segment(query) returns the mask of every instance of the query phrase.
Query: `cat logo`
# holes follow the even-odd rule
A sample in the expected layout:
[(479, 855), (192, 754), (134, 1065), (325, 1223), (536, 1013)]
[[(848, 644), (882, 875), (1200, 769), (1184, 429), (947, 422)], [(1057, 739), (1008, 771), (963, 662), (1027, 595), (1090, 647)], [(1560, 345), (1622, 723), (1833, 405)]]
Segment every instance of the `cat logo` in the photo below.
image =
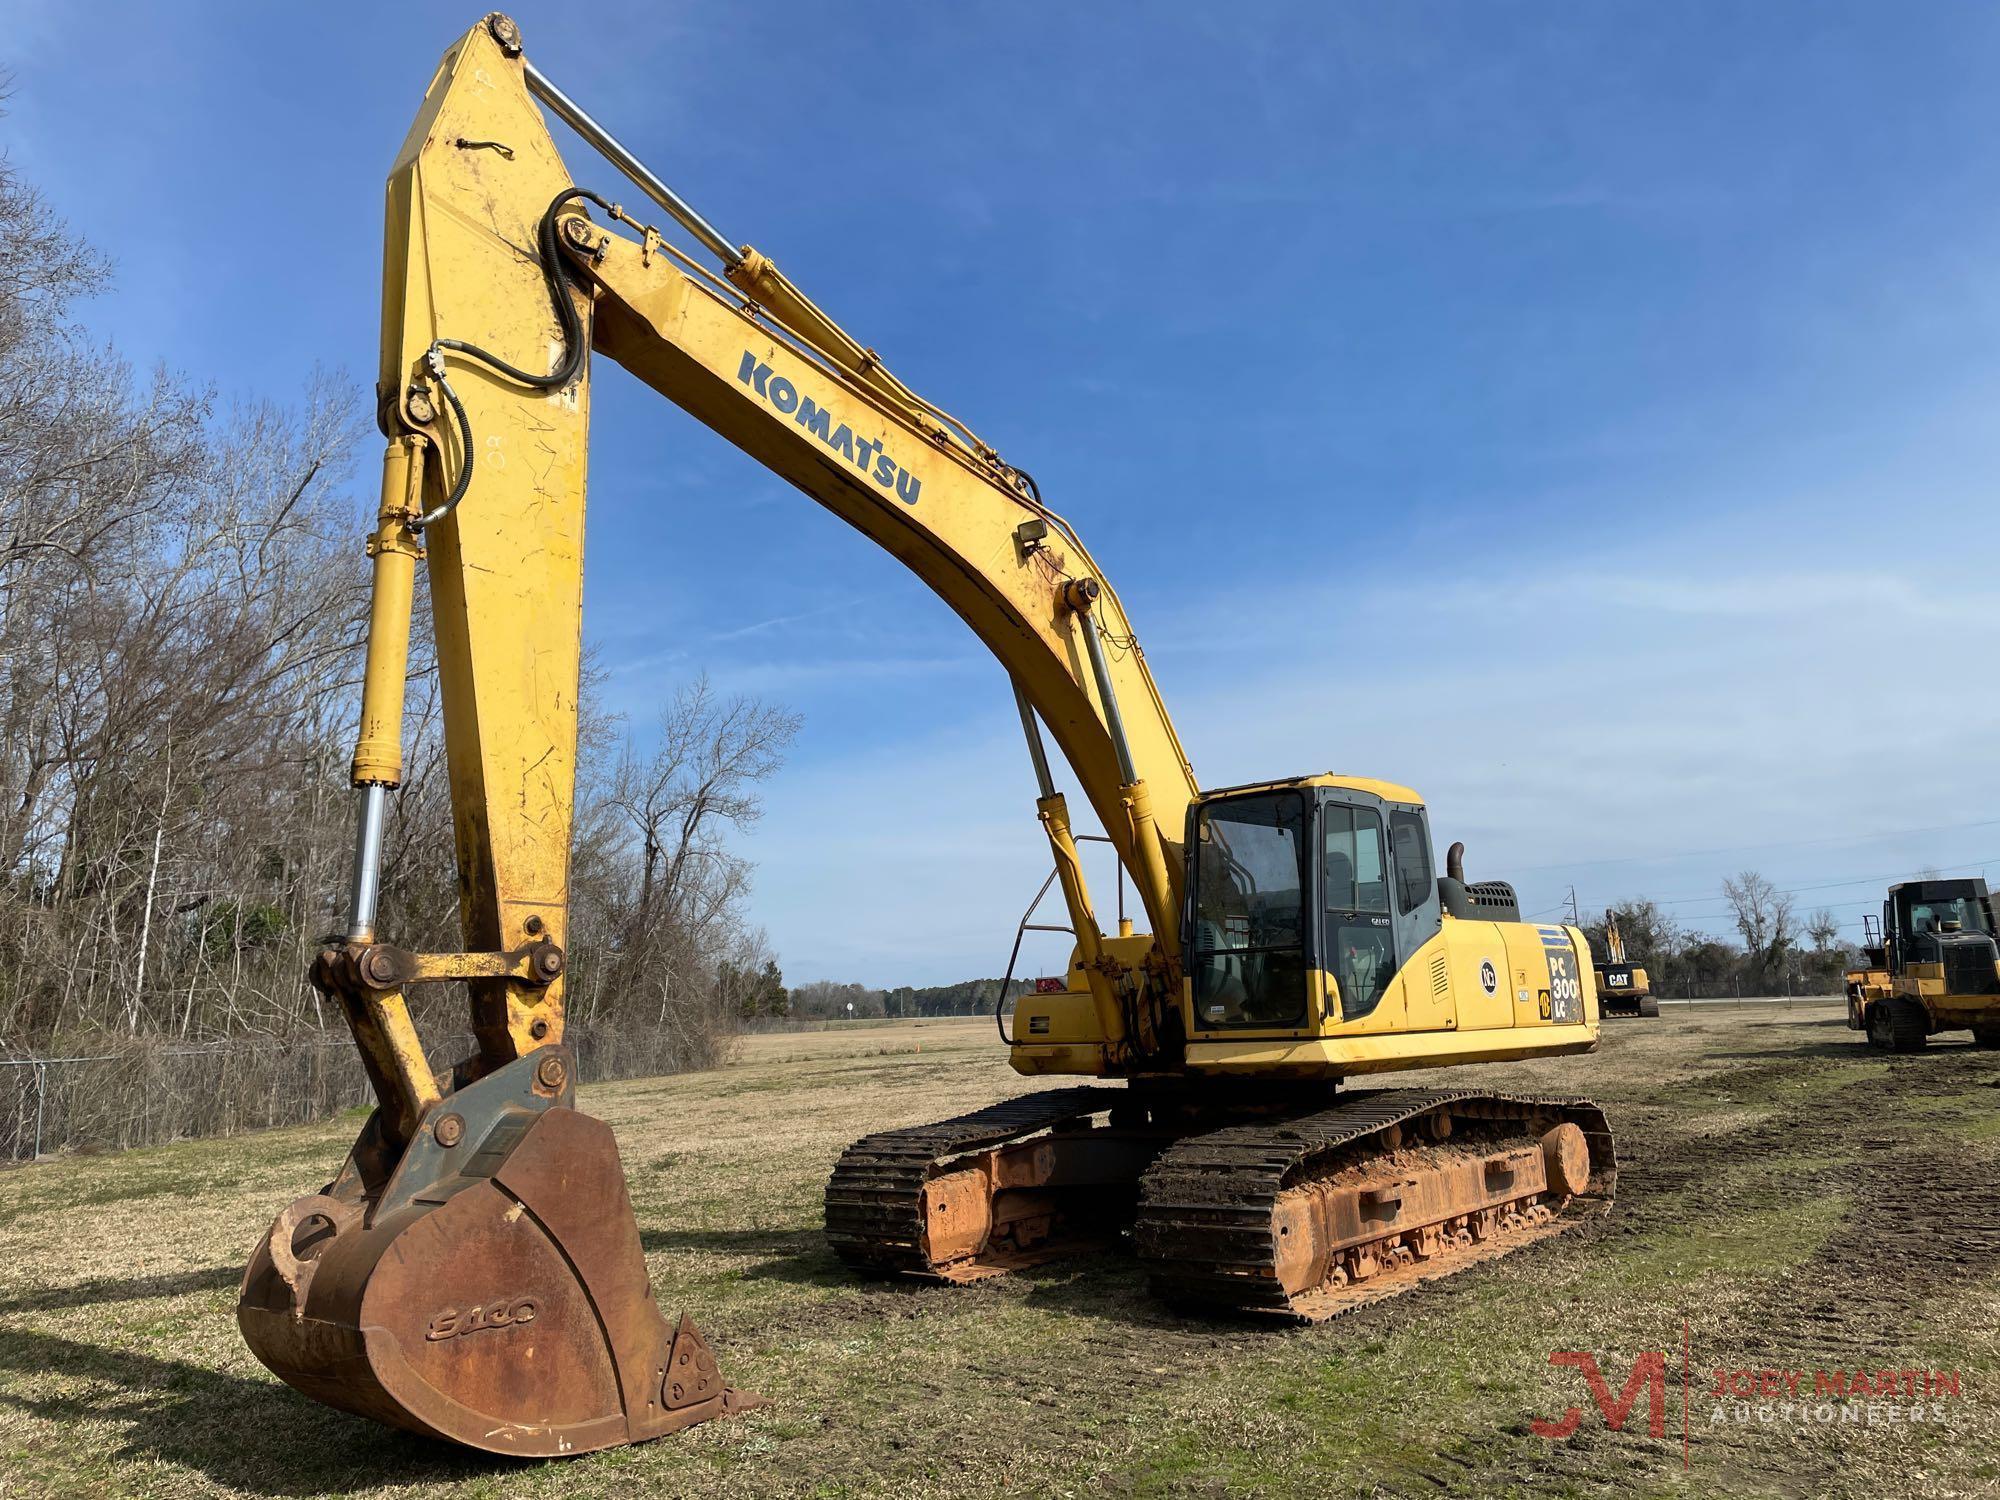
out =
[(1479, 973), (1479, 981), (1484, 994), (1490, 998), (1497, 994), (1498, 982), (1497, 968), (1491, 959), (1482, 961)]

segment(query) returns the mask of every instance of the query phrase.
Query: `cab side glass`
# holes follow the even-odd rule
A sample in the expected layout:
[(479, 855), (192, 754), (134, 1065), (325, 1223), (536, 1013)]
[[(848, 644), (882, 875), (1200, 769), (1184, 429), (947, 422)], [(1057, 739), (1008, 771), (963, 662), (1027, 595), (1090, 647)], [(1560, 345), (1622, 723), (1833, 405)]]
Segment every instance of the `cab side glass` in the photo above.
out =
[(1434, 886), (1428, 841), (1423, 819), (1415, 813), (1397, 811), (1391, 814), (1390, 822), (1399, 910), (1406, 915), (1415, 911), (1429, 899)]
[(1326, 967), (1333, 974), (1339, 989), (1342, 1017), (1348, 1021), (1372, 1012), (1395, 974), (1396, 962), (1380, 818), (1374, 810), (1329, 802), (1323, 807), (1322, 872), (1325, 899)]

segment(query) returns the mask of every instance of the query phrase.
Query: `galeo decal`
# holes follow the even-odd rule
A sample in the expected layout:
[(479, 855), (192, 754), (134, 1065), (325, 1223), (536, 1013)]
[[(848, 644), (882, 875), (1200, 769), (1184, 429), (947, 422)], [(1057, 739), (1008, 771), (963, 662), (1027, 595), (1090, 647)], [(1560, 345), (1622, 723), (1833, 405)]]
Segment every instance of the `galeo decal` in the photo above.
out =
[(809, 396), (803, 396), (788, 378), (774, 375), (771, 367), (746, 350), (742, 356), (737, 377), (778, 413), (791, 416), (826, 448), (846, 459), (862, 474), (912, 507), (918, 502), (922, 482), (890, 457), (881, 442), (860, 437), (845, 423), (834, 425), (832, 413)]
[(540, 1310), (534, 1297), (523, 1296), (482, 1307), (476, 1306), (466, 1309), (446, 1308), (436, 1315), (426, 1331), (426, 1340), (434, 1342), (446, 1340), (489, 1329), (523, 1325), (532, 1322)]

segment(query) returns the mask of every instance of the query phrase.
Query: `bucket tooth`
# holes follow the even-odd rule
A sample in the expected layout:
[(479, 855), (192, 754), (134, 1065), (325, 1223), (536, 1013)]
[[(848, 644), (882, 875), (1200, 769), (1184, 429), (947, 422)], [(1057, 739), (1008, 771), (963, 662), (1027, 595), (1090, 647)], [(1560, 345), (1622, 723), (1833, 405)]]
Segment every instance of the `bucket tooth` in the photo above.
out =
[[(686, 1316), (670, 1325), (653, 1299), (624, 1175), (610, 1129), (534, 1082), (537, 1053), (450, 1095), (428, 1113), (385, 1182), (369, 1166), (382, 1158), (379, 1127), (371, 1120), (339, 1180), (281, 1211), (246, 1269), (239, 1300), (238, 1323), (257, 1358), (289, 1384), (320, 1401), (394, 1426), (486, 1451), (529, 1457), (580, 1453), (658, 1437), (762, 1402), (729, 1388), (707, 1343)], [(430, 1128), (449, 1114), (459, 1122), (445, 1131)]]

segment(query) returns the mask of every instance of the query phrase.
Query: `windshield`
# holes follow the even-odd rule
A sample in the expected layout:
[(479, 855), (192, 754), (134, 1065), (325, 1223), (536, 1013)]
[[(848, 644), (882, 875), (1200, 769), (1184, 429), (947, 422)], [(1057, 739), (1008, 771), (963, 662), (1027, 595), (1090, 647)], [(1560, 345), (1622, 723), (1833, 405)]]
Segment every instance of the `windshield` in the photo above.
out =
[(1272, 793), (1235, 798), (1206, 805), (1197, 812), (1190, 967), (1198, 1022), (1203, 1025), (1298, 1024), (1303, 1018), (1306, 999), (1304, 945), (1305, 802), (1298, 793)]
[(1972, 933), (1989, 933), (1989, 927), (1984, 907), (1976, 898), (1967, 896), (1948, 899), (1935, 899), (1911, 903), (1911, 929), (1913, 933), (1956, 930)]

